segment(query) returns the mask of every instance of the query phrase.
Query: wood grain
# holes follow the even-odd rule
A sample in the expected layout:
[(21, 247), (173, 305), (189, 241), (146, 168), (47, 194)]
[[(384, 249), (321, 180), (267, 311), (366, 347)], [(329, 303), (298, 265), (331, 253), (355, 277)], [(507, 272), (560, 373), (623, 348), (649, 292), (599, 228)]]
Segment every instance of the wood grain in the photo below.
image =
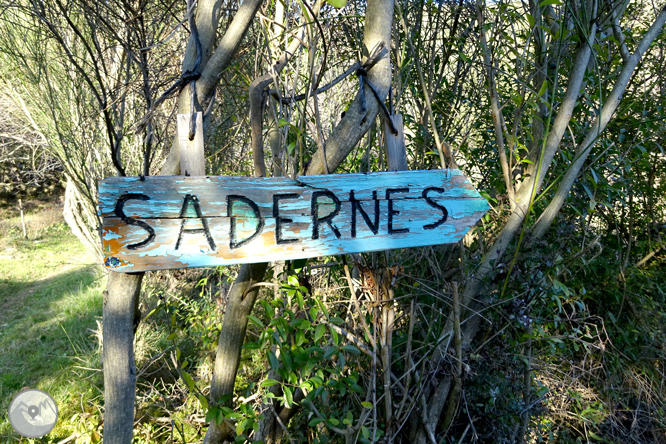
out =
[(402, 114), (396, 114), (391, 116), (394, 127), (399, 131), (397, 135), (392, 134), (389, 123), (384, 118), (384, 127), (385, 141), (387, 153), (388, 167), (388, 171), (399, 171), (408, 169), (406, 155), (404, 136), (403, 119)]
[(138, 178), (116, 177), (103, 180), (100, 184), (100, 213), (103, 218), (103, 244), (107, 267), (116, 271), (136, 271), (249, 263), (421, 246), (457, 242), (489, 208), (487, 203), (457, 169), (314, 176), (305, 176), (296, 181), (288, 178), (214, 177), (147, 177), (143, 181)]
[[(194, 114), (177, 114), (177, 128), (180, 151), (181, 169), (181, 174), (185, 176), (205, 176), (204, 138), (203, 133), (203, 115), (201, 111)], [(191, 141), (189, 138), (191, 119), (194, 119), (195, 129), (194, 137)]]

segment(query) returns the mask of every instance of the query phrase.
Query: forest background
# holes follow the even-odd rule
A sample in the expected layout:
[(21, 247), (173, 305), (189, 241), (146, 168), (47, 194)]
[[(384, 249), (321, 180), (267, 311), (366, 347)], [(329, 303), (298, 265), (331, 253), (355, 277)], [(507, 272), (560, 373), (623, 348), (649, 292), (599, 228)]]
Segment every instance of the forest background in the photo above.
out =
[[(68, 305), (68, 319), (101, 316), (104, 297), (103, 320), (71, 343), (74, 365), (61, 368), (61, 422), (43, 442), (203, 442), (557, 442), (666, 443), (666, 273), (664, 267), (666, 136), (665, 5), (646, 0), (546, 0), (539, 2), (322, 1), (306, 2), (123, 0), (18, 0), (0, 2), (0, 177), (6, 202), (64, 189), (64, 213), (67, 224), (96, 264), (103, 263), (97, 212), (97, 182), (105, 176), (179, 174), (176, 113), (204, 112), (206, 174), (271, 176), (378, 171), (387, 169), (384, 137), (386, 112), (403, 114), (409, 169), (461, 168), (492, 206), (490, 211), (459, 244), (280, 263), (131, 275), (94, 273), (78, 284), (87, 304), (83, 314)], [(46, 386), (54, 382), (12, 369), (7, 358), (19, 335), (3, 351), (2, 407), (22, 386)], [(49, 237), (53, 250), (81, 255), (67, 246), (72, 241), (58, 224), (35, 235)], [(102, 348), (100, 337), (122, 332), (125, 348)], [(13, 245), (29, 254), (37, 248), (10, 229)], [(3, 415), (0, 436), (18, 440)], [(12, 298), (12, 282), (3, 280), (3, 305)], [(108, 302), (122, 306), (123, 317), (110, 312)], [(107, 364), (126, 362), (124, 375)], [(16, 321), (2, 318), (7, 331)], [(65, 334), (74, 323), (59, 324)], [(75, 386), (82, 396), (65, 394)]]

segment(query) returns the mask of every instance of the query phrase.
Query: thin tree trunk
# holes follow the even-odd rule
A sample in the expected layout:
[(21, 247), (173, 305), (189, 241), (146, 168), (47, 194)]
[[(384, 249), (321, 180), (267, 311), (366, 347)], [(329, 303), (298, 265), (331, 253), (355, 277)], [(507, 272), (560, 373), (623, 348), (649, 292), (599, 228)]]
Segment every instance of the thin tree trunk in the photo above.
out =
[[(503, 257), (506, 250), (520, 229), (529, 211), (532, 198), (540, 188), (559, 144), (572, 115), (588, 63), (591, 52), (590, 45), (583, 43), (578, 50), (561, 107), (545, 142), (537, 173), (528, 177), (517, 195), (515, 207), (505, 225), (473, 274), (469, 275), (460, 299), (461, 307), (470, 307), (463, 331), (463, 343), (469, 343), (477, 333), (481, 318), (474, 313), (484, 307), (485, 299), (474, 301), (485, 286), (489, 285), (491, 276)], [(452, 384), (452, 377), (447, 377), (441, 381), (433, 394), (428, 401), (427, 410), (427, 417), (440, 417)], [(450, 318), (439, 337), (449, 337), (445, 344), (447, 349), (453, 334), (453, 322)], [(415, 442), (421, 444), (426, 444), (428, 433), (422, 426)], [(590, 34), (592, 42), (596, 31), (596, 24), (592, 24)]]
[[(136, 382), (136, 370), (134, 366), (133, 347), (133, 326), (139, 319), (135, 320), (135, 308), (138, 303), (138, 295), (140, 291), (143, 273), (129, 274), (110, 272), (108, 281), (105, 300), (113, 302), (113, 310), (108, 309), (105, 301), (103, 318), (103, 341), (104, 353), (103, 357), (105, 388), (105, 416), (104, 439), (106, 444), (130, 444), (132, 439)], [(199, 31), (202, 54), (201, 64), (202, 74), (196, 85), (199, 100), (195, 104), (198, 109), (192, 110), (190, 104), (190, 88), (182, 88), (179, 98), (179, 111), (182, 113), (202, 111), (201, 103), (210, 99), (224, 69), (232, 60), (232, 56), (250, 25), (262, 0), (246, 0), (241, 4), (228, 29), (214, 53), (212, 51), (220, 16), (222, 2), (218, 0), (198, 0), (197, 26)], [(177, 136), (175, 136), (170, 153), (161, 171), (160, 175), (177, 175), (180, 171), (180, 153)], [(196, 45), (191, 37), (183, 64), (183, 71), (194, 67), (197, 54), (192, 48)]]
[[(195, 110), (191, 110), (191, 88), (183, 88), (178, 99), (178, 108), (180, 113), (203, 111), (211, 99), (224, 71), (233, 61), (233, 56), (263, 0), (245, 0), (240, 6), (228, 28), (214, 52), (204, 64), (205, 57), (202, 55), (201, 70), (201, 76), (196, 82), (196, 91)], [(178, 175), (180, 170), (180, 154), (177, 137), (174, 138), (170, 151), (161, 171), (161, 175)], [(222, 2), (218, 0), (199, 0), (198, 7), (208, 10), (217, 10), (215, 30), (219, 21), (219, 12)], [(196, 54), (192, 51), (188, 50), (183, 66), (183, 70), (193, 67)], [(202, 51), (205, 55), (209, 51), (205, 48), (214, 44), (215, 31), (211, 35), (211, 41), (205, 41), (201, 38)], [(188, 49), (195, 43), (191, 39), (188, 43)], [(198, 21), (199, 15), (197, 12), (197, 27), (201, 28)], [(200, 29), (200, 37), (204, 35)], [(206, 117), (203, 125), (207, 125)]]
[(507, 158), (502, 129), (503, 125), (503, 117), (494, 78), (494, 68), (487, 42), (484, 26), (484, 20), (482, 8), (483, 3), (479, 0), (476, 6), (480, 32), (480, 42), (487, 74), (489, 91), (491, 106), (491, 114), (493, 121), (498, 152), (499, 157), (511, 210), (515, 209), (515, 193), (511, 176), (510, 167)]
[[(262, 282), (268, 263), (246, 264), (241, 266), (238, 276), (230, 292), (218, 343), (210, 395), (211, 404), (215, 405), (224, 395), (232, 395), (248, 321), (248, 316), (252, 311), (259, 288), (255, 283)], [(204, 444), (222, 443), (232, 431), (224, 422), (219, 425), (212, 420), (204, 439)]]
[(664, 6), (656, 20), (641, 40), (636, 50), (623, 65), (619, 76), (609, 96), (582, 143), (578, 147), (574, 160), (567, 170), (554, 197), (537, 221), (532, 231), (532, 242), (541, 238), (555, 219), (578, 176), (593, 146), (601, 132), (605, 129), (620, 103), (627, 86), (642, 56), (660, 32), (666, 22), (666, 6)]
[(130, 274), (110, 272), (108, 276), (107, 288), (104, 294), (103, 317), (103, 349), (104, 395), (105, 412), (104, 417), (104, 444), (129, 444), (132, 440), (135, 404), (136, 372), (133, 350), (135, 311), (138, 305), (138, 298), (144, 273)]
[[(319, 148), (305, 169), (306, 175), (325, 174), (327, 165), (329, 172), (334, 172), (369, 129), (379, 111), (379, 105), (369, 87), (365, 85), (366, 108), (362, 109), (360, 97), (358, 93), (341, 120), (335, 127), (324, 145), (324, 149)], [(368, 0), (366, 9), (365, 28), (363, 43), (365, 51), (370, 51), (378, 45), (383, 45), (384, 52), (381, 58), (368, 72), (367, 78), (375, 88), (381, 100), (385, 100), (391, 85), (391, 69), (388, 48), (390, 48), (394, 0)], [(324, 163), (324, 150), (327, 158)]]
[[(251, 312), (258, 288), (253, 289), (254, 294), (249, 294), (242, 298), (241, 288), (249, 288), (247, 276), (254, 276), (259, 279), (259, 272), (265, 272), (267, 264), (242, 265), (239, 277), (232, 291), (240, 284), (236, 298), (232, 293), (229, 298), (229, 304), (220, 336), (215, 373), (221, 376), (211, 384), (211, 395), (214, 386), (221, 386), (215, 390), (217, 397), (233, 394), (233, 384), (239, 363), (232, 364), (220, 362), (218, 371), (218, 360), (241, 356), (233, 350), (242, 346), (242, 341), (231, 341), (222, 338), (226, 323), (231, 321), (234, 326), (229, 328), (230, 334), (235, 334), (237, 338), (241, 338), (240, 327), (244, 338), (247, 317)], [(325, 148), (327, 162), (330, 172), (334, 171), (356, 145), (375, 119), (380, 107), (366, 85), (366, 109), (362, 111), (358, 95), (350, 106), (344, 118), (335, 128), (324, 149), (320, 148), (314, 156), (311, 163), (306, 170), (306, 174), (322, 174), (326, 171), (323, 153)], [(367, 6), (366, 23), (364, 41), (365, 47), (371, 49), (381, 45), (388, 49), (390, 45), (393, 11), (393, 0), (370, 0)], [(381, 58), (368, 72), (368, 78), (372, 83), (382, 100), (387, 96), (391, 81), (391, 69), (388, 52), (384, 51)], [(212, 422), (205, 437), (204, 444), (217, 444), (222, 442), (232, 430)], [(252, 155), (255, 162), (255, 174), (259, 171), (265, 171), (263, 155), (263, 141), (261, 137), (263, 125), (253, 125), (252, 131), (258, 134), (260, 138), (253, 138), (253, 149), (261, 150), (262, 156)], [(296, 412), (297, 408), (282, 410), (277, 414), (285, 425)], [(267, 81), (260, 76), (253, 84), (252, 88)], [(232, 308), (235, 314), (233, 318), (228, 315), (232, 304), (237, 304), (239, 308)], [(229, 348), (223, 349), (221, 345), (223, 340)], [(267, 87), (270, 81), (263, 86)], [(258, 268), (263, 267), (263, 271)]]

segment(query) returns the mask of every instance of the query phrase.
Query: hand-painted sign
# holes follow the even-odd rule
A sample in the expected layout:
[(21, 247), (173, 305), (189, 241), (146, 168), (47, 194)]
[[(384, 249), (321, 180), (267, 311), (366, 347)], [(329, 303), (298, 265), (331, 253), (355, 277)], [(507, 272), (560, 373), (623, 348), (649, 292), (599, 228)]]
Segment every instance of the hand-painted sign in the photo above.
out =
[(106, 266), (112, 270), (125, 272), (177, 268), (211, 266), (294, 259), (458, 242), (488, 209), (488, 204), (458, 170), (429, 170), (312, 176), (304, 176), (294, 180), (287, 178), (213, 177), (160, 176), (140, 178), (118, 177), (103, 179), (99, 187), (100, 212), (103, 219), (103, 244)]

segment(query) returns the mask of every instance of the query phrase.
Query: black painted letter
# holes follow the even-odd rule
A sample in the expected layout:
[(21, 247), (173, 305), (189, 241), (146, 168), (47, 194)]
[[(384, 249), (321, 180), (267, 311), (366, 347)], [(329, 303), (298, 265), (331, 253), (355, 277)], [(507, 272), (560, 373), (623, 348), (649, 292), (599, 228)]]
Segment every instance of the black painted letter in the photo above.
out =
[(436, 187), (428, 187), (422, 192), (422, 196), (430, 206), (434, 207), (442, 212), (442, 218), (436, 222), (432, 224), (428, 224), (423, 227), (424, 229), (429, 230), (433, 229), (439, 226), (445, 222), (448, 217), (448, 212), (446, 208), (442, 206), (435, 202), (432, 198), (428, 197), (428, 192), (432, 191), (440, 193), (444, 193), (446, 191), (444, 189)]
[(354, 191), (352, 189), (350, 192), (351, 212), (352, 210), (351, 219), (351, 237), (356, 238), (357, 231), (356, 228), (356, 210), (358, 209), (370, 230), (376, 235), (378, 233), (379, 223), (379, 201), (377, 198), (377, 191), (372, 191), (372, 198), (375, 204), (374, 225), (370, 220), (368, 215), (361, 206), (360, 201), (356, 200), (354, 195)]
[[(246, 197), (238, 195), (227, 195), (227, 216), (231, 219), (230, 228), (230, 249), (236, 249), (250, 242), (251, 241), (262, 232), (264, 226), (264, 222), (259, 209), (256, 203), (250, 199)], [(257, 228), (253, 234), (247, 238), (241, 241), (237, 241), (236, 236), (236, 217), (232, 216), (233, 202), (242, 202), (248, 205), (252, 210), (255, 216), (258, 220)]]
[(273, 216), (276, 221), (275, 233), (276, 245), (295, 242), (299, 239), (294, 238), (284, 239), (282, 237), (282, 231), (281, 231), (283, 223), (293, 222), (293, 220), (288, 218), (280, 217), (279, 214), (279, 201), (283, 199), (295, 199), (299, 197), (299, 195), (295, 193), (289, 193), (285, 194), (275, 194), (273, 197)]
[[(181, 226), (175, 249), (178, 250), (184, 233), (193, 234), (203, 233), (212, 251), (216, 251), (216, 245), (210, 233), (206, 219), (202, 215), (199, 203), (197, 196), (187, 194), (184, 199), (180, 214), (181, 222)], [(202, 228), (194, 229), (184, 229), (188, 218), (186, 216), (189, 204), (192, 204), (194, 208), (196, 216), (202, 223)]]
[(398, 193), (405, 193), (409, 192), (409, 188), (386, 189), (386, 198), (388, 202), (388, 234), (406, 233), (409, 232), (409, 228), (395, 229), (393, 227), (393, 216), (401, 213), (393, 208), (393, 201), (391, 198), (391, 194)]
[[(331, 191), (315, 191), (312, 196), (311, 203), (312, 225), (312, 239), (319, 239), (319, 224), (326, 221), (338, 239), (341, 236), (339, 230), (333, 225), (332, 220), (340, 211), (340, 201)], [(335, 207), (334, 211), (323, 217), (319, 218), (319, 205), (318, 198), (321, 196), (326, 196), (333, 200)]]
[(139, 226), (148, 232), (149, 236), (141, 242), (133, 244), (127, 245), (126, 249), (133, 250), (141, 248), (153, 242), (155, 238), (155, 231), (151, 226), (144, 222), (126, 216), (123, 211), (123, 207), (128, 200), (141, 200), (146, 201), (150, 200), (150, 197), (144, 194), (132, 193), (122, 195), (117, 201), (114, 210), (115, 215), (128, 225), (134, 225)]

